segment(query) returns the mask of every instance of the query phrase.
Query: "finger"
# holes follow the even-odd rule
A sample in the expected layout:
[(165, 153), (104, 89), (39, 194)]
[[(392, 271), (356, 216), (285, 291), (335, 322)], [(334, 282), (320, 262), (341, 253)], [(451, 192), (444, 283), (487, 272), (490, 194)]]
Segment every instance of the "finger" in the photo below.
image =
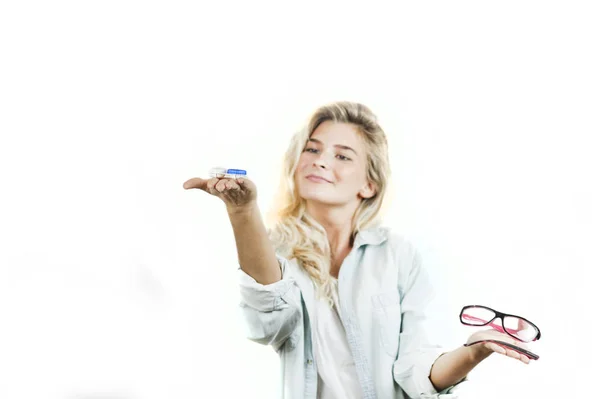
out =
[(236, 182), (242, 186), (251, 190), (254, 190), (255, 188), (255, 184), (253, 181), (246, 177), (241, 177), (237, 179), (236, 178)]
[(515, 346), (524, 350), (529, 350), (529, 347), (525, 343), (512, 339), (510, 343)]
[(506, 355), (513, 358), (521, 360), (521, 354), (513, 350), (509, 349), (506, 351)]
[(231, 184), (229, 183), (230, 181), (230, 179), (225, 179), (220, 179), (216, 184), (214, 188), (219, 192), (222, 193), (228, 189)]
[(236, 183), (234, 179), (224, 178), (226, 179), (221, 179), (217, 182), (215, 186), (215, 190), (227, 196), (228, 193), (231, 192), (241, 190), (241, 186)]
[(217, 196), (220, 194), (215, 187), (219, 182), (221, 180), (218, 178), (212, 178), (208, 180), (206, 186), (206, 191), (213, 195)]
[(252, 191), (252, 187), (251, 184), (253, 184), (246, 179), (244, 178), (237, 178), (239, 179), (235, 179), (235, 183), (239, 186), (240, 191), (246, 192), (248, 191)]
[(200, 178), (192, 178), (183, 183), (183, 188), (186, 189), (193, 189), (191, 188), (201, 189), (206, 191), (206, 187), (208, 180), (207, 180)]
[(232, 180), (228, 180), (223, 183), (224, 188), (222, 192), (222, 196), (228, 200), (232, 200), (236, 198), (239, 194), (238, 194), (240, 190), (241, 190), (239, 185)]
[(492, 344), (497, 346), (503, 350), (501, 350), (497, 352), (505, 355), (514, 358), (523, 362), (527, 364), (529, 363), (529, 358), (525, 355), (513, 349), (500, 344)]
[(502, 347), (501, 346), (491, 342), (489, 342), (485, 343), (485, 345), (488, 349), (493, 350), (493, 351), (501, 354), (506, 355), (506, 350)]
[(230, 180), (226, 183), (226, 187), (228, 191), (236, 191), (241, 190), (241, 188), (239, 184), (234, 180)]
[(217, 177), (212, 177), (214, 178), (210, 179), (206, 185), (207, 186), (207, 190), (205, 190), (216, 197), (223, 199), (223, 192), (224, 190), (222, 181), (224, 180)]

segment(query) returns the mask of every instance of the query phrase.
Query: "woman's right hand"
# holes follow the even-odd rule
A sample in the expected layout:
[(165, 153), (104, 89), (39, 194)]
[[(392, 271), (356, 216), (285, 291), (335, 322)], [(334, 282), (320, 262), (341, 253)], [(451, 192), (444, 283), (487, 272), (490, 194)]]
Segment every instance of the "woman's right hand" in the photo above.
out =
[(245, 177), (236, 179), (228, 178), (219, 178), (215, 177), (210, 179), (192, 178), (183, 183), (183, 189), (200, 189), (221, 199), (225, 204), (229, 213), (235, 213), (249, 209), (256, 204), (257, 192), (257, 187), (252, 181)]

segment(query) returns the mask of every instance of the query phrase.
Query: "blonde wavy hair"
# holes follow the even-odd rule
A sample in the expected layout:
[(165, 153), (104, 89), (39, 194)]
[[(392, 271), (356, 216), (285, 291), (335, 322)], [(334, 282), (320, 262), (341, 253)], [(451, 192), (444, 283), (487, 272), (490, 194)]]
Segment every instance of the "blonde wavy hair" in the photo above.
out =
[(307, 124), (292, 137), (290, 144), (283, 158), (283, 165), (280, 184), (276, 194), (274, 204), (267, 216), (269, 238), (277, 253), (290, 260), (295, 258), (308, 274), (315, 285), (318, 297), (326, 299), (332, 305), (331, 293), (335, 283), (330, 273), (332, 255), (325, 229), (306, 212), (306, 201), (299, 196), (295, 182), (294, 175), (301, 155), (311, 135), (322, 122), (329, 121), (353, 124), (366, 147), (367, 161), (367, 179), (374, 183), (376, 194), (372, 197), (361, 201), (352, 218), (352, 229), (351, 244), (360, 230), (382, 224), (381, 217), (388, 205), (391, 172), (388, 154), (387, 138), (374, 113), (363, 104), (350, 102), (336, 102), (318, 108), (309, 119)]

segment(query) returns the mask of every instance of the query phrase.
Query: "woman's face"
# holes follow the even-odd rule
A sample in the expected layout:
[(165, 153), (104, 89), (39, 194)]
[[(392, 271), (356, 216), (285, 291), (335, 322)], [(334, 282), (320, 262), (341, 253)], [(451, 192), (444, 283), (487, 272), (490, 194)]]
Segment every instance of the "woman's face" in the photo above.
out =
[[(295, 179), (300, 196), (308, 201), (313, 201), (329, 205), (346, 205), (350, 203), (359, 203), (362, 198), (370, 198), (375, 194), (374, 186), (367, 182), (367, 161), (366, 148), (354, 125), (327, 121), (320, 124), (311, 136), (302, 153), (295, 174)], [(310, 175), (318, 176), (327, 180), (310, 179)]]

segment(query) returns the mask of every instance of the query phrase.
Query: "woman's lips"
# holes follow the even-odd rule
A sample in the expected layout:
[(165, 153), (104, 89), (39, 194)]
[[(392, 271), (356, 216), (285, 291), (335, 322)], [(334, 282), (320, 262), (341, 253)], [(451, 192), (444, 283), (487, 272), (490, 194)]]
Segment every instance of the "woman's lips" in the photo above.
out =
[(316, 183), (330, 183), (329, 181), (323, 178), (317, 176), (311, 175), (310, 175), (306, 177), (307, 179)]

